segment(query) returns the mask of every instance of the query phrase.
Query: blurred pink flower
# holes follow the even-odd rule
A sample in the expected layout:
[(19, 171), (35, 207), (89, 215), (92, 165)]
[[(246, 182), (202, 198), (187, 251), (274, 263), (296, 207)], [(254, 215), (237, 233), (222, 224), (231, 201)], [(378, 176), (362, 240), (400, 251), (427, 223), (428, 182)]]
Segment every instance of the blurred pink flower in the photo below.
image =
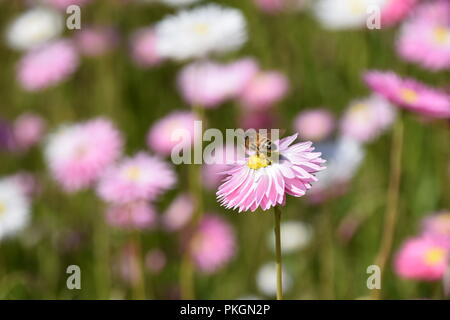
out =
[(223, 85), (225, 89), (225, 92), (228, 98), (235, 98), (241, 94), (245, 89), (248, 84), (259, 71), (259, 65), (254, 59), (250, 58), (243, 58), (223, 66), (223, 72), (222, 76), (223, 80)]
[(13, 130), (14, 138), (17, 148), (23, 151), (28, 149), (38, 143), (41, 139), (44, 134), (45, 130), (45, 120), (40, 116), (36, 114), (30, 113), (24, 113), (14, 121)]
[(224, 176), (224, 172), (228, 169), (230, 164), (234, 163), (236, 161), (237, 153), (235, 147), (231, 145), (227, 145), (220, 149), (216, 149), (216, 152), (213, 156), (205, 158), (205, 162), (202, 168), (202, 174), (203, 182), (205, 187), (212, 190), (216, 188), (220, 185), (223, 180)]
[(111, 50), (117, 45), (118, 41), (118, 35), (116, 31), (111, 27), (105, 26), (93, 26), (89, 27), (85, 27), (76, 33), (74, 38), (76, 46), (80, 52), (86, 56), (93, 57), (101, 56)]
[(371, 89), (399, 106), (427, 117), (438, 118), (450, 118), (450, 95), (437, 89), (429, 87), (411, 78), (402, 78), (393, 72), (373, 71), (368, 71), (364, 77), (366, 82)]
[(230, 259), (234, 256), (236, 249), (235, 236), (231, 225), (223, 219), (218, 216), (208, 214), (203, 217), (189, 242), (189, 251), (195, 263), (202, 272), (211, 273), (216, 271), (230, 261)]
[(447, 268), (449, 255), (447, 249), (429, 238), (413, 238), (406, 241), (398, 253), (395, 259), (395, 270), (398, 275), (403, 278), (427, 281), (434, 281), (442, 278)]
[(146, 254), (145, 259), (145, 264), (146, 268), (152, 272), (152, 273), (157, 274), (161, 272), (164, 268), (166, 264), (167, 260), (166, 256), (162, 250), (156, 248), (151, 250)]
[(263, 111), (244, 111), (242, 115), (240, 116), (239, 121), (239, 126), (245, 130), (249, 129), (253, 129), (257, 130), (262, 129), (272, 129), (277, 127), (279, 122), (279, 118), (277, 114), (276, 114), (270, 110)]
[(450, 211), (440, 211), (425, 218), (423, 222), (423, 236), (428, 237), (434, 240), (443, 246), (450, 250)]
[(420, 5), (416, 9), (414, 13), (414, 19), (421, 20), (424, 22), (433, 22), (439, 25), (448, 25), (450, 22), (450, 2), (447, 0), (437, 0), (433, 1), (421, 1)]
[(108, 168), (104, 175), (101, 178), (97, 190), (98, 195), (107, 202), (121, 204), (139, 200), (153, 200), (163, 192), (173, 187), (176, 181), (175, 173), (169, 164), (155, 156), (151, 156), (144, 152), (140, 152), (133, 157), (124, 159), (119, 163), (112, 167)]
[(315, 142), (323, 140), (330, 136), (333, 131), (335, 127), (335, 118), (332, 113), (325, 109), (312, 109), (310, 110), (305, 110), (298, 114), (294, 120), (294, 128), (298, 133), (301, 139), (306, 140), (310, 140)]
[(162, 223), (165, 229), (169, 231), (175, 231), (179, 230), (185, 226), (190, 220), (194, 211), (194, 204), (192, 198), (187, 194), (181, 194), (175, 198), (169, 206), (162, 216)]
[[(149, 148), (162, 155), (167, 156), (171, 154), (173, 148), (182, 141), (186, 141), (186, 146), (190, 146), (193, 142), (194, 136), (194, 122), (198, 119), (194, 113), (185, 111), (174, 111), (156, 122), (150, 129), (147, 136), (147, 144)], [(187, 132), (183, 134), (183, 138), (190, 137), (190, 139), (183, 140), (176, 132), (182, 133), (181, 129)]]
[(182, 95), (186, 102), (193, 106), (207, 108), (214, 108), (225, 101), (228, 97), (228, 92), (226, 86), (224, 86), (224, 67), (219, 64), (208, 61), (206, 62), (194, 62), (184, 67), (178, 75), (178, 85)]
[(386, 4), (383, 6), (381, 14), (382, 26), (390, 26), (395, 24), (404, 19), (415, 7), (418, 1), (419, 0), (388, 0)]
[(439, 24), (434, 21), (429, 21), (418, 19), (414, 19), (404, 24), (401, 30), (400, 35), (397, 41), (397, 51), (400, 56), (406, 60), (412, 62), (417, 63), (426, 68), (432, 70), (441, 70), (450, 69), (450, 21), (446, 24)]
[(55, 85), (65, 80), (76, 71), (79, 64), (79, 57), (71, 41), (67, 40), (60, 40), (29, 51), (21, 60), (18, 65), (17, 76), (18, 80), (24, 89), (31, 91), (35, 91), (42, 90)]
[(257, 7), (263, 11), (267, 13), (276, 13), (282, 11), (285, 7), (286, 3), (286, 0), (253, 0)]
[(118, 260), (114, 265), (119, 275), (122, 279), (125, 282), (129, 285), (135, 285), (140, 279), (140, 270), (138, 254), (138, 249), (133, 243), (129, 243), (121, 248), (119, 255), (117, 259)]
[(134, 202), (126, 203), (124, 204), (114, 205), (109, 208), (108, 209), (106, 214), (108, 223), (115, 227), (130, 229), (146, 229), (150, 228), (154, 226), (156, 222), (156, 214), (153, 207), (145, 201), (136, 201)]
[(138, 66), (143, 67), (150, 67), (158, 64), (162, 62), (163, 58), (158, 55), (156, 48), (156, 37), (154, 32), (153, 27), (148, 27), (139, 29), (132, 34), (130, 42), (131, 50), (131, 56)]
[(71, 5), (76, 5), (81, 6), (86, 4), (92, 0), (44, 0), (44, 2), (49, 4), (57, 8), (62, 9), (64, 10)]
[(307, 142), (290, 145), (298, 138), (296, 134), (273, 142), (274, 149), (280, 154), (279, 159), (273, 161), (263, 154), (249, 154), (245, 159), (236, 161), (226, 173), (227, 177), (219, 188), (217, 194), (218, 201), (227, 208), (237, 209), (241, 212), (249, 210), (254, 211), (260, 206), (263, 211), (275, 206), (285, 204), (286, 194), (298, 197), (305, 195), (306, 191), (311, 188), (311, 183), (317, 180), (314, 174), (325, 168), (321, 165), (326, 161), (320, 158), (321, 153), (313, 152), (312, 142)]
[(252, 110), (266, 110), (281, 100), (287, 93), (289, 85), (287, 78), (282, 74), (276, 71), (268, 71), (266, 72), (261, 72), (255, 75), (245, 88), (240, 97), (240, 101), (244, 108)]
[(30, 199), (37, 195), (41, 191), (41, 187), (42, 187), (36, 175), (26, 171), (21, 171), (11, 176), (11, 179), (14, 179), (19, 186), (22, 190), (25, 195)]
[(120, 133), (110, 121), (102, 118), (98, 118), (85, 122), (61, 127), (58, 131), (50, 135), (45, 148), (45, 154), (48, 165), (53, 176), (62, 186), (65, 191), (71, 192), (79, 190), (89, 186), (92, 183), (103, 173), (107, 166), (111, 165), (119, 156), (122, 150), (122, 138)]
[(352, 102), (341, 119), (341, 130), (343, 135), (354, 139), (359, 142), (366, 143), (372, 141), (377, 137), (394, 122), (396, 115), (395, 109), (393, 107), (387, 100), (382, 97), (377, 95), (373, 95), (365, 99), (357, 100)]

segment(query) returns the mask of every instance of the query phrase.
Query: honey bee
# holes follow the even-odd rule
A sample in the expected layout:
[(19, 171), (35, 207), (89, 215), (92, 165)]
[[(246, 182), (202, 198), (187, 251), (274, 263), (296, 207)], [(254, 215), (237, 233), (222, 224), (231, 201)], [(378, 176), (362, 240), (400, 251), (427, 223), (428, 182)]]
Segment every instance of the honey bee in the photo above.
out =
[(244, 143), (246, 151), (251, 152), (255, 154), (259, 157), (265, 157), (268, 161), (270, 159), (273, 153), (277, 151), (276, 145), (272, 142), (271, 138), (271, 130), (265, 133), (261, 133), (254, 131), (247, 133), (244, 138)]

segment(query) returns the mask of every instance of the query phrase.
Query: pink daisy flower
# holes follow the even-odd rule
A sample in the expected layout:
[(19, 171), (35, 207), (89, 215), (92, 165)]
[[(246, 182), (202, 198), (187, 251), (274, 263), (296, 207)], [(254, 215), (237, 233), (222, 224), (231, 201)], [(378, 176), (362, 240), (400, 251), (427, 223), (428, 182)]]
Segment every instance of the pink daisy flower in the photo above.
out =
[(79, 64), (79, 57), (71, 41), (67, 40), (60, 40), (29, 51), (20, 61), (17, 72), (17, 77), (19, 82), (25, 90), (34, 91), (42, 90), (55, 85), (65, 80), (76, 71)]
[(311, 188), (311, 183), (317, 180), (313, 174), (325, 168), (321, 165), (326, 161), (320, 158), (321, 153), (313, 152), (312, 142), (307, 142), (290, 145), (298, 138), (296, 134), (273, 142), (273, 153), (279, 155), (278, 159), (271, 159), (263, 154), (251, 153), (243, 159), (236, 161), (226, 173), (227, 177), (218, 190), (217, 197), (220, 203), (227, 208), (239, 209), (239, 212), (250, 210), (254, 211), (259, 207), (263, 210), (267, 210), (278, 205), (284, 205), (286, 194), (298, 197), (305, 195), (306, 191)]
[(13, 127), (14, 140), (17, 146), (21, 151), (25, 151), (39, 142), (44, 134), (45, 128), (45, 120), (37, 114), (30, 113), (23, 114), (15, 120)]
[(411, 78), (402, 78), (393, 72), (369, 71), (364, 76), (366, 82), (371, 89), (399, 106), (427, 117), (436, 118), (450, 118), (450, 95), (442, 91), (427, 86)]
[(195, 263), (202, 272), (211, 273), (216, 271), (230, 261), (234, 255), (236, 250), (235, 237), (232, 226), (223, 219), (215, 215), (205, 215), (200, 222), (189, 243), (189, 251)]
[(156, 214), (153, 207), (145, 201), (137, 201), (123, 204), (115, 205), (109, 208), (106, 214), (108, 223), (115, 227), (130, 229), (146, 229), (150, 228), (154, 226), (156, 222)]
[(383, 26), (390, 26), (395, 24), (404, 19), (414, 8), (419, 0), (388, 0), (386, 4), (383, 6), (381, 14), (382, 14), (381, 18)]
[(179, 230), (185, 226), (190, 220), (194, 212), (194, 203), (191, 197), (187, 194), (181, 194), (174, 199), (162, 216), (162, 223), (164, 227), (167, 231), (175, 231)]
[(447, 249), (429, 238), (414, 238), (409, 240), (402, 246), (395, 259), (395, 270), (398, 275), (403, 278), (427, 281), (434, 281), (442, 278), (448, 266), (449, 253)]
[(118, 41), (118, 35), (116, 31), (111, 27), (105, 26), (94, 26), (90, 27), (85, 27), (76, 33), (74, 38), (76, 46), (83, 55), (90, 57), (95, 57), (103, 55), (113, 49), (117, 45)]
[(139, 200), (153, 200), (163, 192), (173, 187), (176, 181), (176, 177), (174, 171), (168, 164), (157, 157), (148, 154), (143, 151), (133, 157), (124, 159), (114, 166), (109, 168), (101, 178), (97, 190), (99, 196), (107, 202), (121, 204)]
[(392, 105), (385, 99), (377, 95), (374, 95), (370, 97), (352, 102), (341, 119), (341, 130), (343, 135), (354, 139), (359, 142), (366, 143), (372, 141), (392, 125), (396, 117), (396, 112)]
[(423, 236), (428, 237), (434, 240), (443, 246), (450, 250), (450, 211), (440, 211), (424, 219), (423, 224)]
[(287, 93), (289, 86), (288, 79), (282, 74), (276, 71), (269, 71), (267, 72), (261, 72), (254, 76), (245, 88), (240, 97), (240, 101), (244, 108), (252, 110), (266, 110), (281, 100)]
[(335, 118), (332, 113), (327, 110), (323, 109), (313, 109), (309, 110), (305, 110), (298, 114), (294, 120), (294, 126), (299, 135), (301, 139), (315, 141), (320, 141), (326, 139), (333, 131), (335, 127)]
[(175, 111), (156, 122), (150, 129), (147, 136), (147, 144), (149, 148), (160, 154), (165, 156), (170, 155), (174, 147), (180, 143), (182, 138), (178, 134), (182, 130), (186, 131), (184, 137), (191, 137), (191, 139), (186, 139), (186, 147), (191, 145), (193, 143), (194, 135), (194, 123), (199, 120), (193, 112), (181, 111)]
[(45, 155), (48, 165), (53, 176), (62, 186), (65, 191), (71, 192), (79, 190), (89, 186), (102, 174), (106, 167), (110, 165), (118, 158), (121, 153), (122, 147), (122, 138), (120, 133), (109, 120), (99, 118), (86, 122), (62, 127), (50, 136), (45, 147)]
[(156, 38), (153, 27), (145, 27), (147, 28), (142, 28), (134, 32), (131, 37), (131, 56), (138, 66), (143, 67), (149, 67), (157, 65), (162, 62), (163, 58), (158, 55), (156, 48)]
[(432, 20), (414, 19), (405, 23), (401, 30), (400, 35), (397, 41), (397, 51), (399, 55), (407, 61), (417, 63), (425, 68), (433, 70), (441, 70), (450, 68), (450, 21), (445, 24), (439, 24)]

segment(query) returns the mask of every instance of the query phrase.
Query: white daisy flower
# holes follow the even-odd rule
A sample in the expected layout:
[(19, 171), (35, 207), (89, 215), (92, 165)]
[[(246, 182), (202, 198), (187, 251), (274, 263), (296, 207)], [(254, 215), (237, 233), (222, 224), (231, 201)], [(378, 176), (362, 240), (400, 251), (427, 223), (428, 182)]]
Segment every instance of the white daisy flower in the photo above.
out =
[[(281, 223), (281, 248), (283, 253), (291, 253), (295, 251), (303, 248), (309, 244), (313, 234), (311, 226), (303, 223), (299, 221), (288, 221)], [(267, 240), (270, 248), (275, 252), (275, 243), (274, 234), (272, 230), (268, 235)]]
[(29, 201), (17, 181), (11, 178), (4, 178), (0, 180), (0, 240), (6, 237), (14, 234), (24, 228), (27, 224), (29, 220), (30, 210), (30, 206)]
[(387, 1), (388, 0), (317, 0), (313, 6), (314, 13), (320, 22), (325, 28), (334, 30), (358, 28), (365, 26), (370, 16), (368, 10), (370, 8), (376, 6), (381, 10)]
[(247, 39), (246, 24), (244, 17), (240, 11), (236, 9), (228, 8), (212, 4), (188, 10), (181, 11), (175, 15), (170, 15), (155, 26), (155, 33), (157, 40), (157, 51), (161, 57), (171, 58), (177, 60), (182, 60), (192, 58), (201, 58), (213, 53), (223, 53), (232, 51), (237, 49), (244, 44)]
[(38, 46), (58, 37), (63, 32), (63, 16), (57, 11), (52, 9), (41, 7), (37, 7), (27, 11), (13, 21), (8, 28), (6, 36), (9, 46), (14, 49), (21, 50), (27, 50)]

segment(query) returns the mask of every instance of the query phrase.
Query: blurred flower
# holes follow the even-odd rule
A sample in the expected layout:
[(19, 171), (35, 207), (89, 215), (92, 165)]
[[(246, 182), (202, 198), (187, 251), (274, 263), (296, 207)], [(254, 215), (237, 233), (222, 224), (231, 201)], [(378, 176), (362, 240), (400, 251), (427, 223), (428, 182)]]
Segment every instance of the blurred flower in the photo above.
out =
[(145, 264), (146, 268), (152, 272), (152, 273), (157, 274), (161, 272), (164, 268), (166, 264), (167, 260), (166, 256), (162, 250), (156, 248), (151, 250), (146, 254), (145, 259)]
[(432, 1), (421, 1), (420, 5), (416, 9), (414, 13), (414, 19), (423, 20), (421, 21), (428, 22), (433, 21), (439, 25), (444, 25), (449, 23), (450, 19), (450, 3), (446, 0), (436, 0)]
[(76, 33), (74, 39), (76, 45), (79, 51), (84, 55), (90, 57), (95, 57), (100, 56), (106, 53), (111, 50), (117, 45), (118, 41), (118, 35), (114, 28), (106, 26), (92, 26), (90, 27), (85, 27)]
[(48, 8), (40, 7), (37, 7), (30, 9), (17, 18), (8, 28), (7, 33), (7, 41), (9, 46), (14, 49), (21, 50), (28, 50), (40, 46), (49, 41), (58, 37), (63, 32), (63, 16), (58, 12)]
[(425, 218), (423, 222), (423, 236), (428, 237), (432, 239), (440, 244), (450, 250), (450, 211), (440, 211)]
[(335, 127), (335, 118), (332, 113), (325, 109), (313, 109), (309, 110), (305, 110), (298, 114), (294, 120), (294, 128), (298, 133), (301, 139), (310, 140), (316, 142), (323, 140), (330, 136), (333, 131)]
[(213, 108), (224, 102), (228, 95), (227, 89), (224, 85), (224, 66), (210, 62), (194, 62), (184, 67), (178, 75), (178, 85), (182, 94), (184, 99), (192, 106), (197, 106), (207, 108)]
[(267, 13), (275, 13), (279, 12), (283, 10), (286, 4), (286, 0), (254, 0), (253, 2), (255, 3), (258, 8)]
[(179, 230), (185, 226), (190, 220), (193, 214), (194, 210), (194, 204), (192, 198), (187, 194), (181, 194), (175, 198), (169, 206), (162, 216), (162, 223), (165, 229), (169, 231), (175, 231)]
[(387, 0), (385, 4), (383, 5), (382, 10), (382, 17), (381, 15), (382, 26), (389, 26), (393, 25), (397, 23), (406, 17), (414, 8), (419, 0)]
[(396, 115), (396, 111), (390, 103), (382, 97), (377, 95), (373, 95), (367, 98), (353, 101), (344, 114), (340, 124), (342, 135), (347, 136), (359, 142), (364, 143), (372, 141), (376, 138), (394, 122)]
[(125, 282), (129, 285), (134, 286), (140, 279), (140, 270), (138, 254), (138, 249), (133, 243), (129, 243), (124, 246), (121, 250), (119, 255), (117, 259), (118, 261), (113, 265), (117, 268), (116, 270), (121, 278)]
[(65, 9), (71, 5), (76, 5), (81, 6), (86, 4), (90, 2), (92, 0), (43, 0), (43, 1), (60, 9), (67, 10)]
[(62, 126), (54, 133), (50, 135), (44, 150), (47, 163), (53, 176), (62, 186), (65, 191), (69, 192), (73, 192), (87, 187), (91, 184), (103, 173), (107, 166), (111, 165), (121, 154), (122, 146), (122, 138), (120, 133), (109, 120), (102, 118), (98, 118), (86, 122)]
[(146, 229), (150, 228), (155, 225), (156, 221), (156, 214), (153, 207), (145, 201), (137, 201), (133, 202), (111, 206), (107, 212), (107, 220), (110, 225), (121, 228), (134, 229)]
[(147, 136), (147, 144), (149, 148), (165, 156), (170, 155), (175, 146), (181, 143), (182, 139), (180, 136), (174, 136), (174, 134), (181, 130), (185, 130), (187, 132), (183, 135), (185, 139), (189, 135), (190, 139), (182, 140), (189, 144), (186, 147), (193, 143), (194, 135), (194, 122), (198, 119), (194, 113), (185, 111), (174, 111), (156, 122), (150, 129)]
[(336, 30), (358, 28), (365, 27), (368, 16), (367, 11), (370, 6), (376, 6), (381, 9), (386, 0), (319, 0), (314, 1), (313, 8), (315, 14), (321, 24), (326, 28)]
[(98, 195), (107, 202), (121, 204), (139, 200), (153, 200), (163, 192), (173, 187), (176, 181), (175, 171), (165, 162), (157, 157), (148, 154), (144, 152), (141, 152), (132, 157), (123, 159), (117, 164), (107, 169), (105, 173), (101, 178), (97, 189)]
[(236, 160), (237, 154), (235, 147), (232, 145), (226, 145), (220, 149), (216, 148), (214, 155), (207, 155), (204, 162), (205, 162), (202, 169), (202, 175), (204, 186), (209, 189), (214, 189), (218, 187), (224, 178), (224, 172), (229, 168), (229, 164), (233, 163)]
[(262, 110), (258, 111), (250, 110), (245, 110), (240, 116), (239, 121), (239, 125), (243, 130), (252, 129), (258, 130), (261, 129), (271, 129), (275, 128), (279, 126), (279, 119), (278, 115), (270, 110)]
[(215, 215), (208, 214), (203, 217), (189, 242), (189, 251), (195, 263), (200, 270), (207, 273), (213, 273), (230, 261), (230, 259), (234, 256), (236, 248), (234, 232), (230, 224), (220, 217)]
[[(419, 14), (414, 17), (404, 24), (397, 42), (397, 50), (400, 56), (408, 61), (417, 63), (428, 69), (435, 70), (450, 69), (450, 14), (445, 22), (444, 18), (436, 19), (433, 15), (429, 15), (429, 20), (425, 14), (421, 15), (419, 9)], [(424, 6), (434, 5), (441, 9), (440, 10), (450, 12), (450, 3), (437, 1), (430, 4)]]
[(264, 154), (250, 154), (244, 159), (238, 159), (226, 173), (228, 175), (225, 181), (218, 189), (217, 198), (220, 203), (227, 208), (237, 209), (241, 212), (249, 210), (254, 211), (260, 206), (262, 210), (267, 210), (277, 205), (285, 205), (286, 194), (298, 197), (305, 195), (306, 191), (311, 188), (311, 182), (317, 181), (314, 174), (325, 168), (321, 166), (325, 161), (320, 158), (321, 154), (313, 151), (312, 142), (307, 142), (290, 145), (298, 138), (296, 134), (277, 141), (273, 142), (274, 150), (280, 155), (278, 160), (274, 161)]
[[(306, 224), (299, 221), (288, 221), (281, 223), (281, 248), (283, 253), (291, 253), (301, 249), (305, 247), (309, 244), (313, 234), (311, 226)], [(268, 243), (270, 248), (275, 252), (275, 237), (272, 229), (268, 237)]]
[(346, 190), (342, 187), (351, 180), (359, 168), (365, 156), (365, 152), (361, 144), (355, 140), (348, 137), (340, 137), (335, 142), (321, 143), (316, 144), (317, 150), (321, 152), (323, 157), (327, 162), (327, 170), (320, 172), (316, 175), (318, 181), (314, 183), (310, 195), (310, 199), (314, 202), (321, 202), (331, 196), (339, 195)]
[(32, 50), (22, 57), (18, 65), (17, 76), (18, 80), (25, 90), (32, 91), (42, 90), (57, 84), (67, 79), (70, 75), (76, 71), (79, 63), (79, 57), (71, 41), (67, 40), (59, 40), (57, 41)]
[(190, 5), (194, 3), (201, 1), (199, 0), (159, 0), (160, 2), (170, 6), (178, 7)]
[(30, 204), (22, 189), (15, 179), (4, 179), (0, 179), (0, 240), (13, 235), (23, 229), (27, 225), (30, 218)]
[(255, 110), (267, 109), (281, 100), (287, 93), (289, 86), (288, 78), (281, 73), (274, 71), (269, 71), (267, 72), (260, 72), (255, 75), (247, 85), (241, 95), (240, 100), (244, 108)]
[(3, 119), (0, 118), (0, 151), (11, 151), (15, 149), (15, 143), (14, 139), (13, 128), (11, 124), (7, 121)]
[(402, 78), (393, 72), (373, 71), (369, 71), (364, 76), (365, 80), (369, 87), (377, 93), (385, 97), (395, 104), (408, 110), (418, 113), (427, 117), (438, 118), (450, 118), (450, 95), (437, 89), (429, 87), (411, 78)]
[(156, 39), (155, 32), (153, 27), (147, 27), (139, 29), (132, 34), (131, 39), (131, 56), (138, 66), (143, 67), (148, 67), (156, 65), (160, 63), (163, 59), (159, 55), (156, 50)]
[(447, 249), (429, 238), (413, 238), (406, 241), (406, 243), (402, 246), (395, 259), (395, 270), (398, 275), (403, 278), (427, 281), (434, 281), (442, 278), (447, 268), (449, 255)]
[(232, 51), (237, 49), (244, 44), (247, 39), (246, 28), (246, 23), (243, 15), (239, 10), (220, 6), (215, 4), (210, 4), (204, 6), (182, 11), (174, 15), (169, 16), (155, 26), (155, 31), (157, 39), (157, 50), (160, 56), (180, 60), (192, 58), (200, 58), (212, 53), (223, 53)]
[(45, 131), (45, 120), (40, 116), (36, 114), (30, 113), (25, 113), (18, 117), (15, 121), (13, 126), (14, 138), (16, 145), (18, 149), (23, 151), (28, 149), (38, 143), (41, 139)]
[(17, 184), (21, 189), (23, 194), (29, 199), (31, 199), (38, 194), (41, 190), (41, 185), (36, 175), (33, 174), (25, 171), (21, 171), (9, 177), (9, 178), (17, 183)]
[[(273, 262), (269, 263), (265, 263), (259, 270), (256, 277), (257, 286), (260, 291), (264, 294), (268, 296), (274, 296), (277, 290), (276, 273), (276, 264)], [(283, 268), (282, 275), (283, 287), (283, 291), (286, 292), (292, 287), (292, 278), (290, 274)]]

